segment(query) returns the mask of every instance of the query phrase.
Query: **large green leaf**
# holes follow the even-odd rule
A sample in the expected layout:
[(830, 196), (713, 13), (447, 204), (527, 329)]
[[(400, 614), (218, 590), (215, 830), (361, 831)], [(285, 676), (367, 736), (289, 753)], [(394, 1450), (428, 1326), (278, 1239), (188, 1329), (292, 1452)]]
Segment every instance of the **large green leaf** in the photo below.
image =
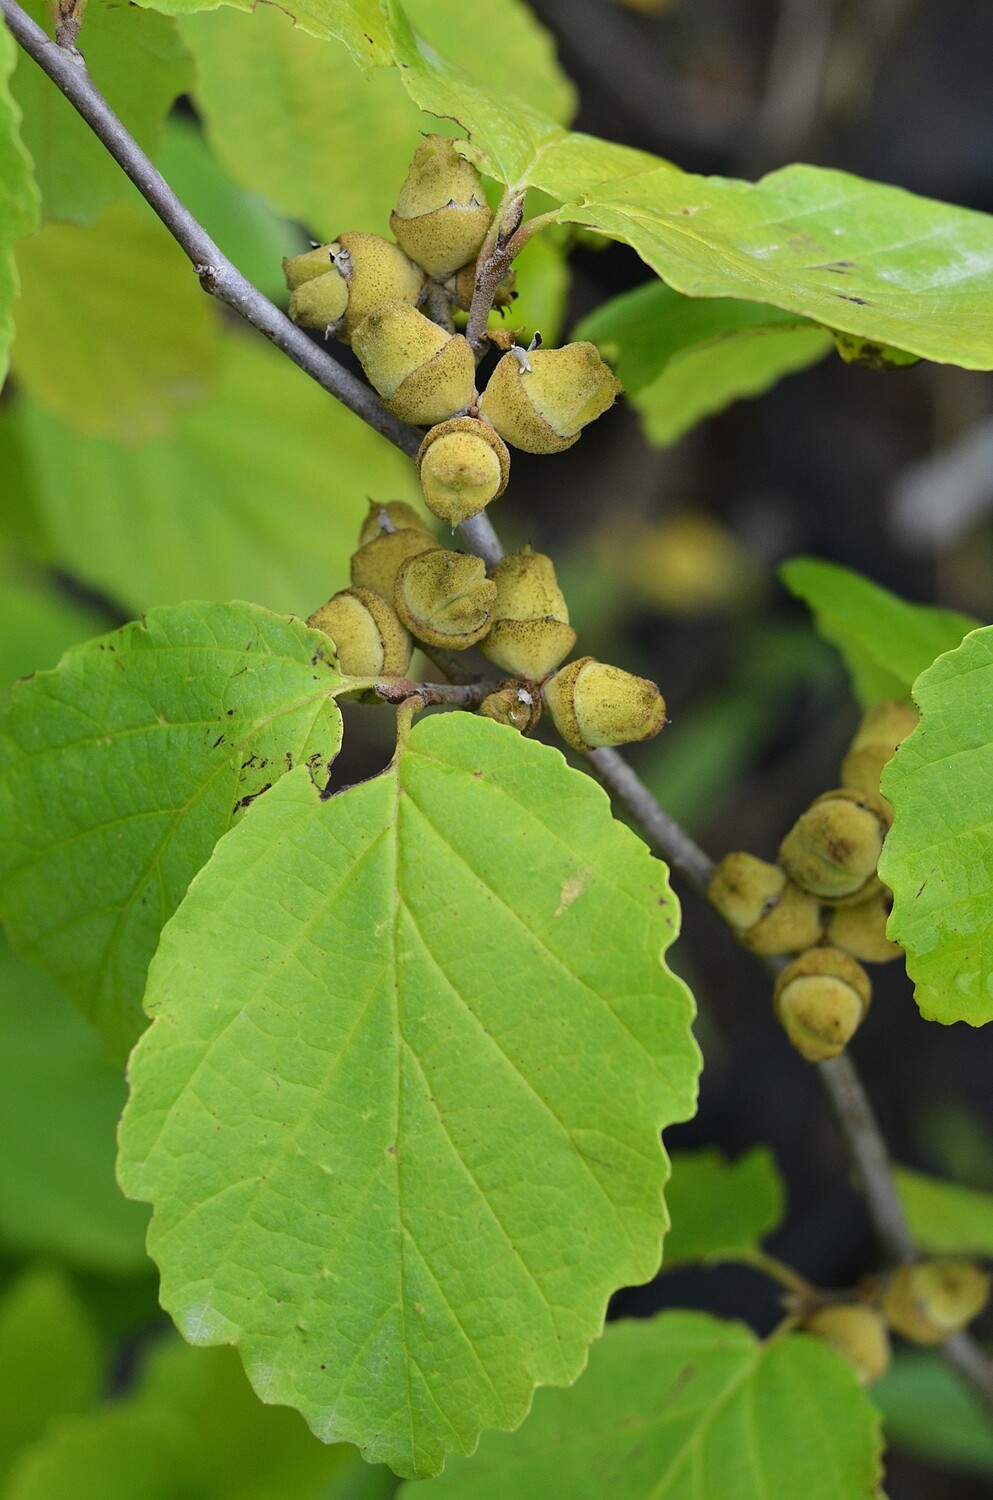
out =
[[(119, 0), (89, 0), (80, 41), (91, 77), (127, 129), (152, 157), (159, 147), (163, 121), (176, 97), (189, 92), (194, 78), (191, 61), (173, 21)], [(34, 161), (46, 220), (67, 220), (82, 224), (91, 223), (107, 203), (131, 192), (128, 180), (114, 159), (62, 93), (33, 60), (22, 53), (12, 83), (12, 91), (24, 114), (23, 137)], [(38, 24), (54, 36), (53, 6), (45, 0), (25, 0), (24, 8)]]
[[(538, 1392), (529, 1421), (514, 1435), (486, 1435), (473, 1461), (455, 1460), (431, 1488), (432, 1500), (546, 1500), (560, 1496), (575, 1500), (825, 1500), (873, 1500), (880, 1475), (879, 1418), (850, 1368), (823, 1343), (801, 1333), (760, 1342), (746, 1327), (696, 1312), (667, 1312), (651, 1320), (611, 1323), (591, 1354), (588, 1371), (573, 1390)], [(406, 1484), (400, 1491), (403, 1500), (412, 1500), (420, 1491)]]
[(44, 975), (20, 958), (0, 938), (0, 1006), (3, 1016), (3, 1047), (0, 1051), (0, 1161), (0, 1238), (10, 1249), (55, 1254), (83, 1267), (116, 1273), (136, 1271), (148, 1265), (143, 1244), (148, 1214), (122, 1196), (114, 1177), (115, 1133), (126, 1092), (121, 1072), (104, 1057), (98, 1038)]
[(7, 1287), (0, 1301), (0, 1368), (4, 1373), (3, 1400), (0, 1404), (0, 1484), (4, 1481), (20, 1449), (40, 1438), (53, 1419), (85, 1408), (97, 1395), (101, 1376), (100, 1355), (96, 1334), (85, 1311), (61, 1275), (53, 1270), (29, 1271)]
[(924, 1017), (948, 1024), (959, 1019), (978, 1026), (993, 1019), (993, 925), (989, 919), (993, 896), (993, 845), (990, 834), (990, 808), (993, 803), (993, 626), (976, 630), (919, 676), (913, 688), (922, 719), (883, 774), (882, 786), (894, 809), (894, 823), (884, 845), (878, 872), (894, 893), (894, 906), (887, 932), (905, 949), (908, 972), (915, 983), (917, 1001)]
[(665, 1247), (665, 1266), (682, 1261), (712, 1258), (753, 1249), (783, 1219), (784, 1187), (770, 1150), (758, 1146), (733, 1162), (712, 1148), (672, 1153), (672, 1177), (667, 1189), (667, 1203), (672, 1223)]
[[(367, 72), (375, 66), (387, 65), (394, 60), (380, 0), (287, 0), (280, 6), (304, 32), (325, 41), (333, 39), (344, 42), (357, 63)], [(172, 15), (183, 16), (216, 9), (220, 3), (242, 11), (255, 11), (257, 0), (141, 0), (149, 8)]]
[(232, 332), (222, 342), (223, 373), (214, 397), (185, 416), (173, 438), (126, 448), (109, 440), (80, 438), (31, 402), (12, 414), (25, 454), (47, 540), (46, 559), (107, 592), (129, 611), (190, 598), (250, 598), (278, 610), (306, 615), (348, 582), (348, 561), (371, 498), (417, 498), (421, 492), (410, 462), (255, 334)]
[[(133, 444), (170, 434), (183, 410), (202, 401), (218, 370), (216, 309), (204, 295), (183, 253), (144, 206), (130, 201), (110, 205), (93, 226), (50, 224), (16, 247), (21, 294), (15, 310), (17, 335), (13, 351), (14, 372), (23, 387), (75, 431)], [(73, 494), (74, 511), (78, 514), (80, 496)]]
[(882, 1412), (887, 1441), (898, 1449), (920, 1455), (934, 1463), (993, 1477), (993, 1434), (987, 1414), (940, 1350), (899, 1349), (889, 1370), (873, 1389), (873, 1400)]
[(949, 1181), (899, 1166), (893, 1174), (909, 1222), (914, 1243), (922, 1250), (935, 1254), (954, 1253), (993, 1256), (993, 1194), (974, 1190)]
[(573, 329), (574, 338), (592, 340), (611, 363), (640, 416), (647, 439), (660, 447), (674, 442), (701, 419), (719, 411), (737, 399), (760, 394), (785, 375), (809, 366), (834, 349), (833, 338), (824, 328), (776, 308), (723, 298), (695, 299), (683, 296), (658, 280), (610, 300)]
[(10, 91), (9, 82), (17, 56), (17, 47), (4, 22), (0, 17), (0, 387), (6, 378), (13, 331), (12, 308), (19, 288), (12, 250), (14, 242), (35, 229), (38, 220), (39, 196), (30, 160), (20, 136), (21, 112)]
[(141, 997), (147, 965), (165, 922), (232, 819), (291, 766), (308, 761), (303, 773), (320, 786), (340, 744), (341, 721), (333, 695), (344, 683), (326, 636), (255, 606), (192, 604), (153, 611), (146, 620), (69, 652), (57, 668), (18, 685), (0, 737), (0, 808), (5, 835), (0, 861), (0, 899), (16, 945), (48, 971), (100, 1030), (110, 1051), (123, 1056), (142, 1028)]
[(604, 793), (554, 751), (478, 716), (449, 714), (418, 723), (386, 773), (323, 802), (305, 770), (287, 775), (220, 844), (164, 934), (145, 1000), (154, 1022), (132, 1059), (118, 1173), (127, 1192), (156, 1205), (148, 1249), (162, 1269), (162, 1301), (191, 1343), (238, 1343), (251, 1380), (266, 1400), (296, 1405), (323, 1439), (346, 1438), (407, 1475), (438, 1472), (448, 1451), (472, 1452), (482, 1427), (513, 1428), (526, 1414), (536, 1383), (568, 1384), (578, 1376), (613, 1289), (654, 1275), (666, 1222), (660, 1127), (693, 1112), (698, 1055), (690, 1034), (691, 997), (660, 960), (677, 927), (665, 869), (610, 812)]
[(838, 648), (848, 668), (856, 697), (864, 708), (882, 700), (906, 698), (916, 678), (939, 655), (954, 648), (978, 622), (958, 612), (907, 602), (857, 572), (836, 564), (812, 558), (796, 558), (782, 565), (779, 574), (787, 588), (811, 608), (818, 631)]

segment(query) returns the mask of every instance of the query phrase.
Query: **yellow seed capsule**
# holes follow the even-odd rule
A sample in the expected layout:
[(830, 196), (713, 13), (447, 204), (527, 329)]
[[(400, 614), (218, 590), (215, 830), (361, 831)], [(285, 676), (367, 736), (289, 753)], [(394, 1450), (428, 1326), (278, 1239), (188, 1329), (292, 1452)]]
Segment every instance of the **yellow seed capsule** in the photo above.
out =
[(283, 259), (282, 265), (288, 290), (292, 292), (308, 281), (325, 275), (333, 270), (332, 252), (338, 251), (337, 243), (330, 243), (317, 246), (299, 255)]
[(421, 269), (413, 264), (398, 246), (378, 235), (360, 232), (349, 232), (340, 235), (334, 247), (335, 265), (348, 283), (349, 295), (348, 304), (338, 336), (343, 342), (350, 342), (357, 327), (376, 307), (385, 302), (399, 302), (412, 307), (420, 298), (425, 283)]
[(315, 277), (303, 279), (292, 292), (289, 307), (289, 315), (292, 321), (302, 327), (322, 330), (326, 336), (335, 335), (339, 332), (348, 304), (349, 296), (347, 284), (337, 270), (332, 268)]
[(430, 540), (432, 545), (436, 545), (436, 541), (428, 526), (426, 519), (419, 511), (405, 501), (391, 501), (384, 503), (370, 501), (369, 512), (362, 525), (359, 536), (360, 547), (382, 534), (405, 529), (421, 530)]
[(852, 741), (841, 768), (841, 782), (843, 786), (878, 794), (882, 770), (895, 753), (900, 744), (917, 725), (919, 718), (917, 711), (911, 704), (899, 701), (888, 701), (875, 704), (869, 709)]
[(412, 556), (436, 547), (436, 540), (426, 531), (417, 526), (390, 532), (383, 532), (363, 545), (352, 555), (350, 569), (352, 586), (373, 590), (387, 600), (393, 600), (397, 574), (403, 563)]
[(567, 665), (545, 682), (542, 692), (557, 730), (568, 745), (580, 751), (650, 739), (659, 732), (665, 722), (665, 704), (657, 685), (587, 656)]
[(891, 1328), (912, 1342), (923, 1345), (935, 1345), (943, 1342), (966, 1327), (985, 1307), (990, 1295), (991, 1280), (989, 1275), (971, 1261), (955, 1259), (937, 1259), (901, 1266), (889, 1278), (883, 1295), (882, 1313)]
[(478, 712), (522, 733), (528, 733), (536, 726), (541, 714), (541, 697), (533, 685), (526, 682), (510, 682), (502, 685), (487, 696), (480, 705)]
[(821, 939), (823, 928), (820, 905), (817, 900), (795, 886), (780, 868), (745, 852), (733, 852), (723, 858), (715, 868), (708, 887), (708, 899), (734, 930), (742, 943), (751, 951), (764, 955), (787, 954), (811, 947)]
[(788, 874), (795, 883), (828, 905), (857, 904), (882, 888), (875, 872), (884, 837), (892, 818), (890, 807), (879, 795), (841, 787), (818, 797), (796, 822), (780, 846), (780, 859)]
[(395, 603), (398, 616), (416, 638), (428, 645), (458, 650), (466, 648), (478, 642), (490, 627), (490, 613), (496, 592), (495, 585), (486, 577), (484, 560), (474, 555), (434, 548), (409, 558), (400, 569), (396, 580)]
[(378, 594), (371, 590), (359, 587), (341, 591), (308, 618), (308, 625), (327, 634), (335, 642), (340, 667), (346, 675), (355, 677), (386, 676), (401, 676), (406, 672), (412, 653), (412, 640), (391, 605)]
[(831, 944), (850, 953), (861, 962), (883, 963), (904, 957), (902, 947), (886, 938), (886, 926), (892, 904), (891, 894), (884, 889), (878, 891), (865, 902), (835, 908), (828, 913), (826, 937)]
[(497, 363), (479, 403), (480, 414), (493, 425), (507, 443), (529, 453), (554, 453), (572, 446), (583, 427), (606, 411), (622, 388), (592, 343), (576, 342), (559, 349), (511, 350)]
[(814, 1310), (801, 1320), (800, 1327), (824, 1340), (854, 1368), (861, 1384), (867, 1387), (879, 1380), (889, 1367), (891, 1356), (890, 1343), (886, 1325), (879, 1312), (864, 1303), (830, 1304)]
[(475, 418), (459, 417), (439, 424), (428, 432), (415, 458), (426, 504), (433, 514), (453, 527), (481, 512), (488, 503), (503, 493), (509, 476), (510, 456), (505, 444), (489, 425)]
[(469, 408), (475, 397), (475, 362), (469, 344), (462, 335), (450, 335), (410, 305), (396, 302), (381, 305), (372, 311), (353, 332), (352, 344), (368, 377), (390, 411), (402, 421), (429, 426), (442, 422)]
[(566, 602), (557, 582), (554, 566), (550, 558), (526, 547), (520, 551), (508, 554), (499, 562), (492, 574), (497, 590), (491, 629), (481, 648), (490, 661), (517, 677), (532, 680), (544, 678), (559, 665), (574, 647), (577, 637), (569, 622)]
[(398, 196), (396, 211), (391, 215), (390, 226), (403, 250), (433, 277), (445, 277), (476, 258), (492, 219), (479, 173), (460, 153), (458, 143), (443, 135), (431, 135), (416, 150), (411, 167)]
[(774, 1003), (777, 1015), (795, 1048), (809, 1061), (819, 1061), (839, 1055), (862, 1022), (871, 998), (871, 984), (864, 970), (850, 955), (832, 947), (813, 947), (791, 962), (778, 977), (774, 992)]

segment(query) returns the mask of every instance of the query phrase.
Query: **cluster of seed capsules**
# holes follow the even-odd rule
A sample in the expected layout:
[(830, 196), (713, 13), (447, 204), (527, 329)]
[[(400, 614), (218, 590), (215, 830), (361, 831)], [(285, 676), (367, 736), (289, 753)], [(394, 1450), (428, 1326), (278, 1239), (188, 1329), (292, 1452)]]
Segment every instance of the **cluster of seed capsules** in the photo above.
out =
[[(396, 243), (370, 233), (350, 233), (284, 263), (293, 320), (350, 344), (388, 411), (405, 422), (429, 427), (415, 460), (427, 509), (453, 528), (477, 515), (506, 489), (510, 468), (509, 446), (538, 455), (563, 451), (576, 442), (583, 427), (607, 410), (621, 388), (593, 344), (578, 341), (559, 349), (508, 347), (479, 395), (476, 388), (476, 360), (467, 338), (430, 318), (420, 306), (470, 310), (477, 262), (494, 220), (478, 172), (447, 136), (429, 136), (418, 148), (390, 221)], [(577, 641), (551, 559), (528, 548), (508, 555), (489, 573), (480, 557), (442, 547), (412, 507), (396, 500), (371, 509), (351, 564), (351, 588), (335, 596), (308, 621), (334, 638), (343, 670), (355, 677), (404, 676), (415, 643), (455, 652), (475, 646), (508, 677), (482, 704), (480, 711), (525, 733), (534, 727), (544, 702), (565, 742), (582, 751), (651, 738), (665, 723), (665, 705), (657, 685), (587, 656), (562, 667)], [(506, 284), (497, 299), (512, 295)]]
[(917, 722), (916, 710), (905, 702), (881, 702), (868, 711), (841, 766), (841, 786), (819, 796), (794, 824), (780, 845), (778, 865), (743, 852), (730, 853), (716, 866), (708, 889), (708, 897), (750, 951), (767, 956), (798, 954), (778, 975), (774, 998), (777, 1014), (795, 1047), (810, 1061), (819, 1061), (839, 1055), (867, 1013), (872, 987), (862, 963), (883, 963), (903, 956), (901, 948), (885, 936), (891, 898), (877, 875), (877, 864), (893, 811), (879, 789), (882, 769)]

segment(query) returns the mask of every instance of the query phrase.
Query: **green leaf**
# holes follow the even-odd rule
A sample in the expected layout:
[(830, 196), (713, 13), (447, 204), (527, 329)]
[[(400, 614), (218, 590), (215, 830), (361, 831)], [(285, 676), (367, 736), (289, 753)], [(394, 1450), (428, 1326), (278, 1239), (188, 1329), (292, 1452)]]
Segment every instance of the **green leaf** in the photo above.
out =
[(33, 231), (38, 223), (39, 197), (31, 162), (20, 135), (21, 112), (10, 90), (9, 82), (18, 54), (18, 48), (4, 22), (0, 17), (0, 387), (5, 380), (9, 365), (9, 351), (13, 336), (12, 308), (18, 292), (18, 278), (12, 250), (14, 242)]
[(990, 859), (989, 812), (993, 790), (993, 626), (972, 631), (958, 647), (938, 659), (913, 685), (922, 720), (884, 772), (882, 786), (894, 809), (894, 821), (880, 859), (879, 874), (895, 895), (887, 934), (904, 947), (918, 1005), (926, 1018), (948, 1024), (959, 1019), (977, 1027), (993, 1019), (993, 930), (989, 918), (993, 876)]
[(153, 611), (144, 621), (70, 651), (54, 672), (43, 673), (17, 686), (0, 738), (0, 802), (7, 836), (0, 857), (0, 896), (14, 942), (49, 973), (99, 1028), (111, 1053), (123, 1057), (142, 1028), (141, 999), (146, 969), (162, 928), (230, 821), (289, 767), (304, 761), (318, 784), (341, 744), (341, 720), (333, 695), (344, 685), (328, 637), (252, 605), (192, 604)]
[(714, 1148), (672, 1153), (672, 1177), (667, 1189), (667, 1206), (673, 1223), (665, 1245), (664, 1264), (711, 1258), (755, 1248), (764, 1236), (780, 1224), (784, 1209), (784, 1187), (771, 1152), (767, 1148), (757, 1147), (731, 1162)]
[[(649, 1321), (612, 1322), (592, 1351), (588, 1371), (572, 1391), (539, 1391), (528, 1423), (513, 1435), (486, 1435), (473, 1461), (454, 1460), (432, 1488), (433, 1500), (547, 1500), (550, 1495), (573, 1500), (801, 1500), (871, 1500), (880, 1476), (878, 1417), (851, 1369), (827, 1345), (802, 1333), (761, 1342), (746, 1327), (696, 1312), (668, 1312)], [(405, 1484), (400, 1500), (412, 1500), (419, 1491)]]
[(882, 1412), (888, 1442), (895, 1447), (945, 1466), (993, 1476), (993, 1437), (988, 1416), (939, 1350), (898, 1350), (888, 1373), (872, 1389), (873, 1400)]
[(130, 612), (189, 598), (249, 597), (275, 610), (307, 615), (348, 582), (349, 562), (370, 498), (420, 498), (412, 463), (253, 333), (230, 332), (221, 340), (222, 372), (217, 390), (207, 404), (188, 413), (171, 439), (126, 448), (109, 440), (80, 438), (32, 403), (23, 403), (13, 416), (36, 488), (35, 500), (47, 539), (44, 558), (105, 592)]
[(251, 1381), (267, 1400), (295, 1405), (324, 1440), (345, 1438), (406, 1475), (438, 1472), (448, 1451), (471, 1452), (483, 1426), (514, 1427), (526, 1415), (535, 1385), (576, 1379), (613, 1289), (654, 1275), (666, 1222), (660, 1127), (693, 1112), (698, 1055), (689, 1031), (691, 998), (659, 957), (675, 936), (677, 914), (662, 865), (611, 815), (604, 793), (553, 750), (473, 715), (449, 714), (419, 722), (385, 774), (323, 801), (304, 770), (287, 775), (219, 846), (166, 931), (151, 971), (146, 1004), (155, 1021), (133, 1057), (118, 1169), (126, 1192), (156, 1204), (149, 1249), (162, 1271), (162, 1301), (191, 1343), (238, 1343)]
[(907, 602), (853, 570), (814, 558), (798, 558), (781, 565), (780, 576), (785, 586), (811, 608), (818, 632), (838, 648), (852, 677), (853, 690), (863, 708), (877, 701), (907, 697), (916, 678), (939, 654), (951, 650), (978, 622), (958, 612)]
[(53, 1419), (86, 1408), (97, 1396), (101, 1373), (101, 1359), (96, 1334), (83, 1307), (58, 1271), (29, 1271), (7, 1287), (0, 1301), (0, 1367), (5, 1373), (3, 1401), (0, 1405), (0, 1484), (5, 1479), (21, 1448), (39, 1439)]
[(214, 308), (202, 292), (185, 256), (144, 205), (125, 202), (110, 205), (92, 227), (51, 224), (16, 248), (22, 292), (16, 309), (17, 337), (13, 353), (14, 371), (23, 388), (77, 432), (135, 443), (169, 434), (183, 410), (203, 400), (217, 371), (217, 325)]
[(936, 1254), (957, 1253), (972, 1255), (993, 1256), (993, 1194), (981, 1192), (907, 1168), (896, 1167), (894, 1176), (915, 1245), (923, 1251)]
[[(194, 76), (192, 64), (173, 21), (116, 0), (88, 0), (80, 46), (85, 50), (87, 72), (125, 126), (147, 153), (154, 157), (161, 141), (163, 122), (177, 96), (190, 92)], [(12, 91), (24, 114), (23, 136), (35, 165), (45, 219), (91, 224), (105, 205), (132, 192), (121, 168), (49, 77), (29, 58), (22, 54), (12, 82)], [(25, 0), (24, 8), (42, 28), (54, 36), (53, 7), (44, 0)]]
[(809, 321), (760, 304), (723, 299), (691, 299), (683, 296), (661, 282), (654, 282), (610, 300), (579, 324), (572, 336), (594, 342), (612, 365), (639, 414), (648, 440), (660, 447), (673, 443), (700, 420), (719, 411), (737, 399), (760, 394), (785, 375), (809, 366), (831, 351), (834, 342), (828, 332)]
[(147, 1266), (144, 1247), (147, 1213), (122, 1197), (114, 1176), (115, 1134), (126, 1093), (122, 1074), (104, 1056), (97, 1037), (44, 975), (18, 957), (0, 939), (0, 994), (4, 1017), (4, 1044), (0, 1054), (0, 1159), (5, 1164), (0, 1180), (0, 1235), (7, 1246), (20, 1252), (53, 1252), (82, 1267), (116, 1273), (129, 1273)]
[[(343, 42), (361, 68), (367, 72), (373, 67), (388, 65), (394, 60), (379, 0), (287, 0), (280, 6), (302, 31), (323, 41), (335, 39)], [(142, 0), (152, 9), (176, 16), (187, 16), (198, 12), (215, 10), (219, 2), (241, 11), (255, 11), (257, 0), (153, 0)]]

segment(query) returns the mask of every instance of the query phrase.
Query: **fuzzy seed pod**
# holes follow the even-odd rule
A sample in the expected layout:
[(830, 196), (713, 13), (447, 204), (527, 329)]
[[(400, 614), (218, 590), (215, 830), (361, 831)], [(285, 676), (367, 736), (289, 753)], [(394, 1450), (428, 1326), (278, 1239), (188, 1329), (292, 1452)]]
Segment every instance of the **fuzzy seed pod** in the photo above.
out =
[(918, 711), (910, 704), (899, 700), (876, 703), (867, 712), (842, 763), (841, 782), (844, 787), (878, 793), (882, 770), (903, 740), (916, 726), (919, 721)]
[(882, 1313), (891, 1328), (912, 1342), (923, 1345), (937, 1345), (964, 1329), (984, 1308), (989, 1298), (991, 1277), (972, 1261), (953, 1259), (936, 1259), (902, 1266), (889, 1277), (883, 1296)]
[(518, 677), (534, 681), (545, 677), (558, 666), (575, 646), (576, 634), (569, 624), (567, 605), (557, 582), (552, 559), (528, 548), (506, 554), (491, 573), (497, 589), (491, 629), (481, 648), (490, 661)]
[(777, 979), (774, 992), (774, 1005), (779, 1019), (796, 1049), (809, 1061), (818, 1061), (839, 1055), (864, 1019), (871, 997), (871, 986), (868, 976), (857, 962), (841, 950), (825, 946), (811, 948), (787, 965)]
[(291, 293), (310, 280), (327, 275), (333, 268), (332, 251), (337, 252), (338, 245), (329, 243), (316, 246), (305, 252), (296, 256), (283, 259), (282, 264), (287, 288)]
[(367, 375), (391, 413), (406, 422), (421, 425), (442, 423), (470, 406), (475, 398), (475, 363), (471, 348), (463, 335), (450, 335), (408, 303), (392, 302), (377, 306), (353, 331), (353, 347)]
[(493, 425), (506, 442), (524, 451), (542, 454), (562, 451), (573, 445), (583, 427), (606, 411), (622, 388), (591, 342), (576, 342), (559, 349), (511, 350), (497, 363), (479, 403), (480, 414)]
[(467, 648), (481, 639), (490, 626), (490, 615), (497, 588), (486, 576), (484, 561), (475, 555), (434, 548), (411, 557), (400, 569), (396, 579), (395, 604), (399, 617), (416, 638), (428, 645), (458, 650)]
[(401, 566), (412, 556), (437, 547), (436, 539), (419, 527), (411, 527), (389, 532), (382, 532), (363, 545), (352, 555), (350, 569), (352, 586), (372, 590), (388, 601), (393, 599), (397, 574)]
[(851, 954), (863, 963), (883, 963), (904, 957), (902, 947), (886, 938), (886, 925), (892, 905), (891, 893), (883, 888), (866, 901), (853, 905), (838, 907), (829, 912), (826, 930), (827, 941)]
[(412, 305), (419, 299), (424, 283), (424, 273), (395, 245), (376, 234), (345, 233), (336, 241), (284, 262), (284, 273), (291, 292), (290, 317), (301, 326), (325, 329), (347, 344), (359, 323), (381, 302), (399, 301)]
[(524, 682), (510, 682), (502, 685), (487, 696), (480, 705), (478, 712), (510, 727), (523, 734), (530, 732), (536, 726), (541, 714), (541, 697), (531, 684)]
[(340, 667), (346, 675), (355, 677), (402, 676), (408, 668), (412, 652), (412, 640), (391, 605), (377, 593), (365, 588), (353, 588), (338, 593), (308, 618), (308, 625), (327, 634), (335, 642)]
[(568, 745), (581, 751), (650, 739), (660, 731), (665, 722), (665, 704), (657, 685), (587, 656), (569, 664), (554, 675), (543, 685), (543, 695), (559, 734)]
[(862, 1385), (867, 1387), (879, 1380), (889, 1367), (891, 1356), (890, 1343), (886, 1325), (880, 1313), (864, 1303), (829, 1304), (816, 1309), (801, 1320), (800, 1327), (824, 1340), (854, 1368)]
[(416, 463), (427, 506), (432, 513), (453, 527), (482, 511), (488, 503), (503, 493), (509, 477), (510, 456), (505, 444), (489, 425), (475, 418), (459, 417), (439, 424), (428, 432), (416, 456)]
[(788, 880), (780, 868), (745, 852), (734, 852), (724, 857), (715, 868), (708, 887), (708, 899), (734, 930), (740, 941), (751, 951), (764, 955), (794, 953), (813, 946), (821, 939), (823, 927), (819, 902)]
[(487, 203), (480, 175), (474, 166), (460, 154), (457, 143), (446, 136), (428, 136), (417, 149), (389, 224), (403, 250), (433, 277), (446, 277), (477, 257), (493, 217)]
[(292, 292), (288, 311), (292, 321), (301, 327), (322, 330), (326, 336), (336, 334), (339, 330), (348, 305), (348, 285), (336, 269), (330, 268), (320, 275), (302, 280)]
[(363, 546), (382, 534), (407, 529), (420, 530), (436, 546), (436, 541), (423, 515), (405, 501), (390, 501), (385, 503), (370, 502), (369, 512), (362, 525), (359, 536), (359, 547)]
[(882, 888), (875, 871), (884, 838), (892, 818), (891, 808), (879, 795), (841, 787), (823, 794), (801, 815), (780, 846), (780, 859), (789, 876), (799, 886), (829, 905), (857, 904)]

